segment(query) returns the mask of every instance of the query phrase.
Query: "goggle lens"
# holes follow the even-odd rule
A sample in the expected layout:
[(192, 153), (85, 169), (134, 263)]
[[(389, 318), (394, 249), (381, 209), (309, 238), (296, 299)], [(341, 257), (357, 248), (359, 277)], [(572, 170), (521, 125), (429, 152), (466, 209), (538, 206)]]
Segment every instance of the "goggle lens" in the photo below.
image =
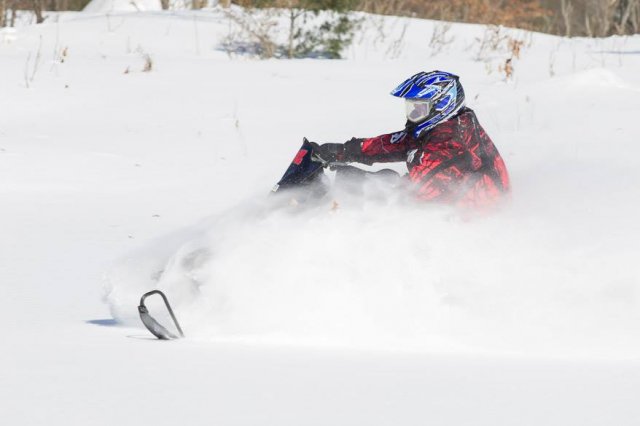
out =
[(422, 121), (428, 117), (431, 111), (431, 107), (432, 105), (431, 101), (424, 100), (420, 100), (406, 99), (406, 115), (408, 120), (414, 123), (418, 123)]

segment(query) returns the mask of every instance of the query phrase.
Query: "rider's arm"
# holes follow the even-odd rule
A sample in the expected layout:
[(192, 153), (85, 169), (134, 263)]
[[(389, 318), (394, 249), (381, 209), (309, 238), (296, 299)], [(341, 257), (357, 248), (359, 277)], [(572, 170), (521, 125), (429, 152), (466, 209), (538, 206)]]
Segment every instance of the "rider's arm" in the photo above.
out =
[(357, 162), (367, 164), (371, 164), (379, 162), (394, 162), (405, 161), (406, 157), (408, 151), (418, 146), (417, 142), (409, 135), (405, 131), (395, 132), (396, 133), (385, 134), (371, 138), (354, 138), (344, 144), (344, 161), (351, 162)]

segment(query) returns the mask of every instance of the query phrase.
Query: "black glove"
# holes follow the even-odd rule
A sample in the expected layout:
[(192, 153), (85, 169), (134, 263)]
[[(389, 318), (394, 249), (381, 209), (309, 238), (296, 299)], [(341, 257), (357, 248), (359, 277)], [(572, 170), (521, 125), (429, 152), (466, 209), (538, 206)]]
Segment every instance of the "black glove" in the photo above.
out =
[(364, 139), (354, 137), (348, 141), (343, 144), (344, 152), (343, 157), (345, 162), (355, 162), (370, 165), (374, 163), (370, 158), (365, 157), (362, 153), (362, 144)]
[(314, 142), (310, 142), (312, 149), (312, 160), (327, 164), (344, 161), (344, 145), (337, 143), (328, 143), (320, 145)]
[(310, 143), (313, 147), (312, 158), (313, 159), (327, 165), (338, 162), (357, 162), (365, 164), (373, 164), (370, 160), (362, 155), (361, 146), (363, 139), (353, 138), (352, 139), (343, 144), (337, 143), (327, 143), (320, 145), (311, 141)]

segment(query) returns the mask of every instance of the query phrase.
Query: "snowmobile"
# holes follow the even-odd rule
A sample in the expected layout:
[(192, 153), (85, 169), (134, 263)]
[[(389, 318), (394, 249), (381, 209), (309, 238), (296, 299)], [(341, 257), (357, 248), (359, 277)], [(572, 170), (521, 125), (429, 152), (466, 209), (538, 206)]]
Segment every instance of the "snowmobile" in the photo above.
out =
[[(286, 195), (287, 203), (292, 202), (297, 205), (301, 203), (311, 204), (315, 201), (323, 199), (328, 193), (332, 185), (323, 170), (328, 169), (335, 172), (333, 185), (345, 189), (351, 194), (357, 193), (363, 182), (371, 178), (376, 179), (381, 177), (389, 181), (400, 181), (400, 175), (392, 170), (386, 169), (375, 172), (367, 171), (349, 164), (340, 162), (327, 162), (314, 153), (314, 145), (304, 137), (302, 145), (282, 177), (270, 192), (274, 196)], [(170, 340), (185, 337), (165, 294), (158, 290), (154, 290), (142, 295), (138, 309), (141, 321), (150, 332), (160, 340)], [(151, 316), (145, 304), (145, 298), (155, 294), (161, 296), (174, 324), (177, 333), (172, 333)]]
[[(395, 187), (402, 185), (402, 179), (399, 173), (390, 169), (384, 169), (376, 171), (368, 171), (345, 162), (330, 162), (323, 159), (314, 152), (314, 145), (304, 137), (302, 145), (289, 167), (281, 179), (271, 191), (275, 194), (291, 194), (297, 202), (308, 202), (312, 200), (321, 200), (332, 189), (344, 190), (351, 197), (361, 194), (365, 182), (383, 182), (383, 185)], [(329, 170), (335, 172), (334, 180), (331, 184), (324, 171)]]

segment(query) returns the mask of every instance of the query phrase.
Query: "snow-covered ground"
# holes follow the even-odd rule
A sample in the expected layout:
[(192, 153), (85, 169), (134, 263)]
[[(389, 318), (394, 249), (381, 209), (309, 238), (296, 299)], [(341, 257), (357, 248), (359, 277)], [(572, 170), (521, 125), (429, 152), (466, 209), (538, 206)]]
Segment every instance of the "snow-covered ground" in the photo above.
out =
[[(640, 172), (637, 122), (640, 110), (640, 37), (572, 40), (514, 30), (499, 33), (524, 42), (509, 82), (498, 68), (510, 55), (505, 47), (481, 49), (482, 39), (493, 34), (486, 27), (369, 16), (344, 60), (254, 60), (225, 52), (219, 44), (229, 33), (229, 22), (218, 9), (201, 12), (83, 13), (52, 15), (45, 24), (0, 31), (0, 323), (4, 326), (0, 355), (0, 414), (3, 424), (45, 425), (72, 424), (375, 425), (640, 425)], [(356, 201), (339, 197), (313, 210), (271, 209), (266, 195), (288, 165), (303, 136), (322, 143), (398, 130), (403, 126), (403, 104), (387, 93), (408, 75), (431, 68), (460, 74), (469, 101), (506, 160), (513, 182), (513, 199), (499, 212), (489, 217), (467, 218), (452, 211), (374, 196)], [(143, 291), (157, 287), (168, 292), (188, 339), (170, 342), (155, 342), (136, 318), (136, 304)], [(434, 32), (446, 31), (445, 44), (432, 41)], [(142, 71), (149, 56), (153, 70)]]

